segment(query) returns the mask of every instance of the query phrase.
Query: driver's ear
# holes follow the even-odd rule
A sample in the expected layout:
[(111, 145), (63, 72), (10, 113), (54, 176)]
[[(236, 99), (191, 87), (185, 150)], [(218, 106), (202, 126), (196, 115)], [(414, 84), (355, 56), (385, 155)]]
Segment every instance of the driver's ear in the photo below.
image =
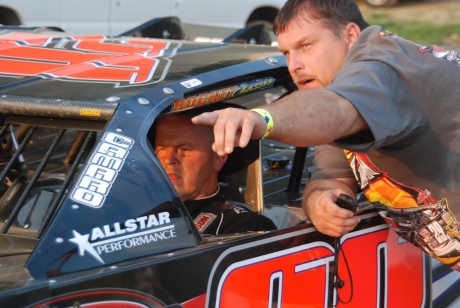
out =
[(214, 162), (213, 167), (214, 165), (214, 170), (215, 172), (219, 172), (222, 168), (226, 161), (228, 157), (228, 154), (226, 154), (222, 156), (220, 156), (216, 153), (214, 153)]

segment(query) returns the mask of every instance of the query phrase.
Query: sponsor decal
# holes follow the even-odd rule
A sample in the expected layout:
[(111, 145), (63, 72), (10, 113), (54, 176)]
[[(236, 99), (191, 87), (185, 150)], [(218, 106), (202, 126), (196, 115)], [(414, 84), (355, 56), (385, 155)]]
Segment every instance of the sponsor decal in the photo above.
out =
[(104, 135), (96, 149), (89, 160), (89, 164), (84, 169), (77, 183), (76, 187), (70, 195), (70, 197), (73, 201), (95, 208), (101, 208), (111, 188), (129, 153), (129, 151), (134, 143), (134, 139), (118, 134), (109, 132)]
[(103, 36), (82, 36), (60, 37), (40, 34), (11, 32), (2, 36), (2, 48), (0, 52), (0, 74), (18, 76), (37, 76), (44, 79), (58, 79), (66, 81), (108, 82), (114, 83), (116, 87), (129, 87), (157, 83), (164, 79), (180, 44), (169, 42), (137, 39), (131, 38), (114, 38)]
[(127, 220), (121, 225), (119, 221), (111, 225), (105, 225), (101, 227), (96, 227), (92, 229), (91, 233), (83, 235), (73, 229), (74, 237), (68, 240), (78, 245), (80, 255), (83, 257), (86, 251), (97, 260), (104, 264), (104, 262), (101, 256), (107, 254), (148, 244), (159, 241), (168, 240), (177, 236), (175, 226), (170, 223), (169, 212), (163, 212), (159, 213)]
[(201, 213), (194, 221), (195, 225), (200, 232), (204, 231), (214, 220), (217, 216), (211, 213)]
[(187, 88), (190, 88), (201, 85), (202, 83), (201, 81), (195, 78), (179, 83), (182, 85)]
[(249, 82), (218, 89), (213, 91), (207, 92), (202, 93), (184, 98), (179, 99), (173, 102), (171, 112), (175, 112), (184, 110), (209, 104), (223, 101), (229, 99), (248, 94), (257, 91), (268, 88), (273, 86), (275, 79), (271, 77), (268, 77), (263, 79), (259, 79)]
[(382, 29), (379, 33), (379, 37), (392, 37), (404, 40), (412, 43), (417, 46), (419, 51), (423, 54), (430, 54), (440, 59), (447, 59), (447, 60), (455, 63), (460, 66), (460, 54), (458, 51), (450, 50), (445, 50), (444, 48), (434, 45), (428, 46), (424, 46), (417, 44), (413, 42), (400, 37), (394, 33)]
[(245, 207), (237, 205), (235, 207), (234, 205), (231, 209), (236, 213), (239, 214), (248, 212), (248, 211)]
[(99, 117), (101, 112), (101, 110), (100, 109), (84, 108), (80, 110), (80, 116), (97, 117)]
[(454, 62), (458, 65), (460, 66), (460, 53), (457, 51), (450, 50), (446, 50), (443, 48), (434, 45), (432, 46), (421, 46), (419, 47), (419, 51), (424, 54), (431, 54), (440, 59), (446, 59), (449, 61)]

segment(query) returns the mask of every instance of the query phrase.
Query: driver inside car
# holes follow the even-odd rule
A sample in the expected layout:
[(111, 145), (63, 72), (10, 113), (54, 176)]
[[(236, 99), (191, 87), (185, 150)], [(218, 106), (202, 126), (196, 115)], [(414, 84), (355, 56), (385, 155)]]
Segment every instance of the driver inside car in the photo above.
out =
[(239, 233), (250, 231), (267, 231), (276, 229), (274, 223), (268, 218), (254, 212), (246, 205), (240, 203), (230, 206), (226, 204), (226, 198), (221, 192), (218, 182), (218, 174), (227, 160), (227, 155), (219, 156), (212, 149), (214, 138), (212, 126), (192, 124), (191, 118), (199, 113), (193, 111), (170, 115), (160, 118), (157, 124), (155, 142), (155, 153), (184, 204), (188, 210), (194, 222), (200, 233), (216, 235), (220, 234)]

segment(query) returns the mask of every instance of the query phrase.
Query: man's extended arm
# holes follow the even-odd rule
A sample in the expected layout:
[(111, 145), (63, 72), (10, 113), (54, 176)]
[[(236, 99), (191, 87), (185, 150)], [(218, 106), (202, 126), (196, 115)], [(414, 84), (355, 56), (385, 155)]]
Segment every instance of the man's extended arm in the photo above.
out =
[[(274, 120), (274, 127), (268, 138), (301, 147), (312, 145), (326, 144), (342, 137), (348, 136), (367, 128), (367, 124), (352, 104), (344, 98), (329, 90), (318, 89), (298, 91), (270, 105), (263, 107), (271, 113)], [(215, 142), (212, 148), (220, 155), (232, 152), (235, 145), (245, 147), (250, 139), (257, 139), (262, 137), (266, 130), (266, 124), (262, 116), (256, 113), (239, 109), (226, 109), (205, 113), (192, 119), (195, 124), (205, 124), (214, 126)]]
[(335, 203), (339, 194), (345, 193), (355, 198), (357, 189), (357, 181), (353, 178), (338, 178), (334, 179), (316, 179), (309, 182), (306, 187), (304, 192), (302, 205), (307, 217), (321, 233), (337, 237), (347, 233), (353, 229), (360, 221), (359, 217), (353, 216), (353, 212), (338, 207)]

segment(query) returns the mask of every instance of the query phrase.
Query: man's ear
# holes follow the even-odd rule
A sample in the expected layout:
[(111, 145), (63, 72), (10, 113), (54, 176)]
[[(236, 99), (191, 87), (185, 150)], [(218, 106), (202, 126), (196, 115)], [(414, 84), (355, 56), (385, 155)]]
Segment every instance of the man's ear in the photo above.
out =
[(348, 46), (348, 50), (351, 48), (359, 36), (361, 32), (361, 30), (358, 25), (352, 22), (349, 22), (345, 29), (345, 35), (347, 39)]
[(214, 170), (215, 172), (219, 172), (222, 168), (226, 161), (228, 157), (228, 154), (223, 155), (225, 156), (220, 156), (216, 153), (214, 153), (214, 162), (213, 167), (214, 165)]

